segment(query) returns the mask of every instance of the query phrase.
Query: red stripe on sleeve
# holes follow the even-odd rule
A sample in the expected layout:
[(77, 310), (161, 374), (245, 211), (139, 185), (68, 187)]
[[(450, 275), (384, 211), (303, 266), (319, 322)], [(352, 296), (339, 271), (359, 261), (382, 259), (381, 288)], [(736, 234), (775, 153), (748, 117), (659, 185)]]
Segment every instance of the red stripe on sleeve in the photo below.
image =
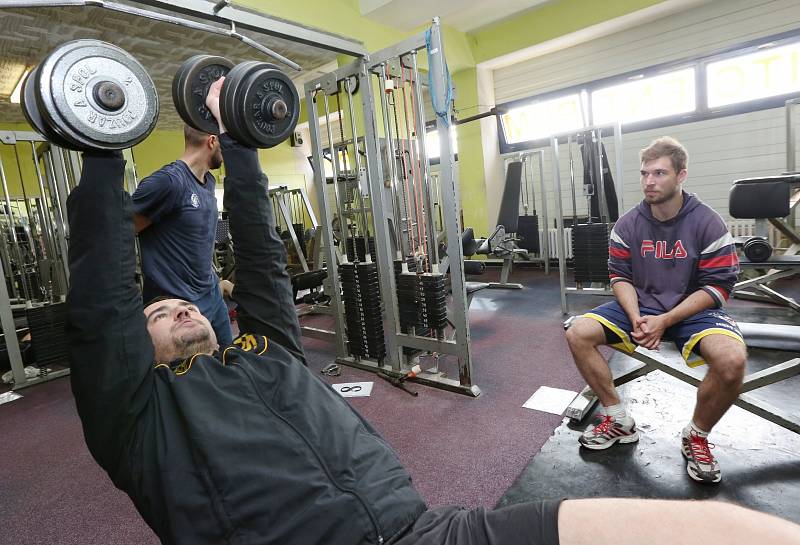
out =
[(705, 287), (707, 287), (714, 290), (720, 294), (726, 302), (729, 298), (730, 293), (722, 287), (709, 285)]
[(738, 265), (738, 257), (734, 254), (729, 254), (727, 255), (720, 256), (699, 261), (699, 268), (704, 269), (712, 268), (731, 267)]
[(612, 257), (624, 259), (630, 259), (631, 254), (629, 250), (623, 248), (609, 247), (609, 255)]

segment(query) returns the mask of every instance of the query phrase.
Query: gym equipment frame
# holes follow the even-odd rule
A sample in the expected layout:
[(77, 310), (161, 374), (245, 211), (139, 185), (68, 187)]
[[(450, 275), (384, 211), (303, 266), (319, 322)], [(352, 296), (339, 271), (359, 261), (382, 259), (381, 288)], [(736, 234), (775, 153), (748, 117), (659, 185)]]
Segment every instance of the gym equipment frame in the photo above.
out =
[[(616, 168), (616, 177), (614, 181), (619, 211), (624, 210), (623, 193), (623, 164), (622, 135), (621, 124), (600, 125), (586, 128), (577, 131), (571, 131), (552, 136), (551, 141), (553, 181), (554, 185), (556, 208), (557, 242), (559, 269), (560, 293), (561, 306), (563, 315), (568, 313), (567, 294), (590, 295), (614, 295), (607, 286), (602, 288), (577, 286), (567, 286), (566, 277), (566, 251), (564, 239), (564, 218), (559, 157), (559, 140), (567, 138), (567, 144), (571, 146), (571, 138), (576, 134), (597, 133), (597, 142), (602, 142), (603, 130), (609, 130), (613, 132)], [(603, 152), (599, 151), (599, 185), (598, 197), (601, 216), (608, 217), (608, 209), (605, 197), (603, 173)], [(602, 146), (598, 146), (598, 150), (602, 150)]]
[[(481, 391), (472, 381), (471, 354), (461, 239), (459, 186), (449, 134), (452, 117), (451, 91), (439, 21), (436, 17), (430, 29), (352, 63), (304, 85), (308, 111), (316, 113), (322, 106), (333, 157), (334, 204), (328, 194), (323, 166), (324, 156), (319, 115), (309, 115), (315, 178), (331, 293), (331, 306), (335, 320), (335, 351), (339, 363), (395, 377), (405, 377), (416, 364), (406, 352), (421, 351), (434, 355), (445, 354), (457, 357), (459, 377), (453, 380), (435, 368), (416, 374), (415, 382), (476, 397)], [(439, 180), (452, 294), (447, 320), (454, 330), (452, 340), (440, 332), (435, 336), (425, 336), (401, 327), (400, 300), (395, 279), (395, 261), (403, 261), (401, 274), (408, 274), (407, 254), (420, 257), (419, 265), (430, 272), (419, 276), (436, 280), (441, 277), (433, 212), (430, 166), (425, 150), (425, 122), (417, 53), (428, 51), (429, 82), (441, 147)], [(349, 104), (350, 138), (335, 145), (331, 127), (329, 97), (344, 93), (344, 103)], [(364, 252), (363, 261), (351, 262), (343, 248), (341, 262), (337, 260), (332, 222), (334, 210), (338, 211), (342, 247), (351, 230), (360, 232)], [(386, 93), (402, 85), (406, 123), (413, 117), (415, 126), (424, 129), (402, 135), (395, 120), (394, 133)], [(342, 172), (338, 151), (344, 148), (353, 162), (359, 206), (348, 209), (345, 204), (348, 185), (346, 181), (339, 187), (340, 173), (346, 179), (351, 172)], [(403, 205), (402, 182), (412, 162), (420, 185), (417, 195), (423, 201), (414, 212)], [(360, 322), (347, 315), (359, 313), (370, 344), (381, 356), (356, 354), (354, 334)], [(347, 289), (360, 282), (358, 289), (370, 289), (371, 301), (348, 299)], [(353, 102), (357, 83), (363, 135), (357, 124)], [(405, 146), (405, 142), (417, 143), (398, 158), (394, 148)], [(363, 271), (369, 278), (352, 280), (352, 269)], [(408, 247), (407, 240), (417, 232), (417, 248)], [(407, 83), (410, 87), (411, 104), (406, 103), (405, 92)], [(425, 247), (425, 256), (415, 254), (420, 247)], [(382, 120), (383, 138), (379, 134), (378, 121)], [(383, 313), (374, 314), (378, 305), (383, 305)], [(380, 88), (378, 95), (374, 92), (376, 81)], [(374, 234), (374, 247), (369, 243)]]

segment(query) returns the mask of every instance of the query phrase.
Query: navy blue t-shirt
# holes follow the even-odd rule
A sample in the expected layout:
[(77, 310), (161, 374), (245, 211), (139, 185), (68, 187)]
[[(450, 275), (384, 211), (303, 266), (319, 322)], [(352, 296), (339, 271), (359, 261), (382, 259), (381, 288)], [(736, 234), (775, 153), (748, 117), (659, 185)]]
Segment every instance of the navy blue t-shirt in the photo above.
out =
[(204, 184), (200, 183), (185, 162), (179, 160), (163, 167), (142, 181), (132, 196), (134, 212), (151, 220), (152, 224), (139, 233), (139, 237), (146, 291), (157, 290), (159, 294), (169, 295), (191, 301), (207, 293), (217, 282), (212, 263), (212, 259), (218, 215), (217, 201), (215, 195), (215, 177), (210, 173), (206, 174)]

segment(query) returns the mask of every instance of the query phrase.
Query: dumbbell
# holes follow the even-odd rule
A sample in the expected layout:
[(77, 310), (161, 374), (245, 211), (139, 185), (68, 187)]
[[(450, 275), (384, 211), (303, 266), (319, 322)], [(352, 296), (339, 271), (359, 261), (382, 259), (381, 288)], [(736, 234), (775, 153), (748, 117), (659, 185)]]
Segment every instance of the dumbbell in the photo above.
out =
[(767, 260), (771, 257), (773, 250), (772, 246), (765, 238), (756, 236), (750, 238), (745, 241), (742, 248), (745, 255), (751, 262), (762, 262)]
[(75, 40), (63, 44), (54, 50), (28, 74), (24, 82), (20, 100), (23, 113), (31, 126), (56, 146), (79, 151), (91, 149), (120, 150), (136, 145), (149, 135), (155, 127), (159, 112), (159, 102), (154, 84), (142, 65), (127, 52), (112, 44), (96, 40)]
[(208, 55), (196, 55), (186, 60), (177, 71), (173, 79), (172, 94), (176, 110), (187, 125), (206, 133), (219, 134), (219, 128), (216, 121), (204, 104), (209, 88), (213, 82), (224, 76), (225, 80), (220, 93), (220, 116), (230, 136), (239, 142), (250, 147), (267, 148), (277, 146), (292, 135), (298, 119), (300, 102), (297, 91), (289, 78), (273, 64), (255, 61), (244, 62), (234, 66), (232, 62), (223, 57)]

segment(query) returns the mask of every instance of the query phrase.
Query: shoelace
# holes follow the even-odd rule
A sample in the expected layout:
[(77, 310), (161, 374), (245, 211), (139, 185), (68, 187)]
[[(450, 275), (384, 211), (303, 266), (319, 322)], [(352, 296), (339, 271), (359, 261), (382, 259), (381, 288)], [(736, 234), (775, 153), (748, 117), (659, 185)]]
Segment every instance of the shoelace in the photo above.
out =
[(614, 419), (610, 416), (604, 416), (602, 420), (596, 425), (594, 429), (594, 433), (600, 434), (608, 432), (610, 428), (614, 426)]
[(699, 436), (694, 430), (690, 430), (690, 450), (694, 459), (698, 462), (704, 464), (711, 464), (714, 462), (714, 458), (710, 451), (716, 445), (708, 443), (707, 439)]

